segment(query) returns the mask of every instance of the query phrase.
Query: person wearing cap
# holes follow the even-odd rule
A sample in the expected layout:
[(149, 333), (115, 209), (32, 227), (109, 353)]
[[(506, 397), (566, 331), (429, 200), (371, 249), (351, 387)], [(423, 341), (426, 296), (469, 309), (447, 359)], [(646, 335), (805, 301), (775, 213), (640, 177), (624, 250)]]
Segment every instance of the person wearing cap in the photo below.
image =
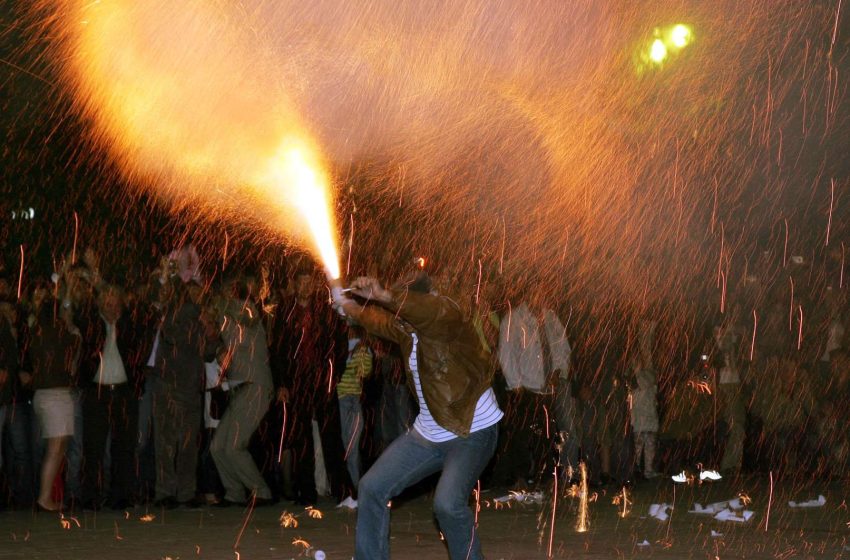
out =
[(332, 296), (340, 311), (359, 323), (371, 334), (397, 343), (402, 349), (409, 389), (418, 397), (420, 411), (411, 430), (394, 441), (360, 480), (355, 555), (358, 560), (389, 559), (389, 501), (411, 485), (434, 473), (441, 472), (434, 499), (434, 510), (452, 559), (479, 559), (483, 557), (468, 498), (481, 473), (493, 455), (498, 437), (498, 422), (503, 416), (492, 389), (493, 362), (472, 324), (451, 298), (431, 293), (427, 277), (421, 275), (414, 283), (388, 290), (375, 278), (360, 277), (351, 284), (350, 293), (367, 301), (364, 305), (345, 295), (338, 281), (332, 283)]

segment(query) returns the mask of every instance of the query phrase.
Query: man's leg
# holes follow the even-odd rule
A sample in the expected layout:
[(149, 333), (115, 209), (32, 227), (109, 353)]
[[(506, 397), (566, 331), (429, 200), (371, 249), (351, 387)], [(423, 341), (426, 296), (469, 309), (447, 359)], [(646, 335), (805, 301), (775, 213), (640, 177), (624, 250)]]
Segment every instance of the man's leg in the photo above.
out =
[(111, 449), (112, 469), (113, 474), (110, 492), (110, 499), (113, 507), (126, 507), (132, 496), (135, 473), (135, 455), (138, 427), (138, 404), (130, 384), (125, 384), (114, 391), (110, 412), (110, 424), (112, 431), (112, 445)]
[(83, 452), (82, 487), (81, 498), (87, 507), (100, 507), (106, 475), (103, 471), (103, 461), (107, 435), (109, 431), (109, 404), (111, 396), (107, 389), (105, 393), (100, 393), (97, 387), (86, 388), (81, 397), (83, 414), (83, 422), (86, 428), (85, 438), (83, 442)]
[(562, 380), (558, 388), (556, 400), (554, 408), (557, 428), (564, 438), (559, 455), (561, 466), (566, 470), (571, 469), (575, 472), (578, 468), (579, 444), (578, 422), (576, 418), (576, 403), (571, 395), (566, 380)]
[(245, 488), (255, 493), (258, 499), (271, 499), (271, 492), (247, 449), (250, 440), (263, 418), (271, 400), (270, 391), (260, 387), (246, 387), (239, 390), (231, 399), (226, 412), (218, 428), (210, 449), (226, 492), (225, 499), (235, 502), (245, 501)]
[(351, 481), (355, 488), (359, 485), (360, 471), (360, 442), (363, 418), (359, 397), (354, 395), (347, 395), (339, 399), (340, 415), (342, 435), (342, 441), (345, 451), (345, 461)]
[(155, 388), (153, 396), (153, 427), (156, 473), (155, 492), (155, 500), (160, 500), (168, 498), (175, 499), (177, 491), (177, 480), (174, 463), (177, 452), (177, 428), (175, 424), (175, 419), (178, 413), (171, 397), (164, 386)]
[(727, 425), (727, 434), (726, 443), (721, 463), (721, 470), (735, 472), (741, 470), (745, 432), (746, 412), (740, 392), (740, 383), (734, 384), (720, 384), (718, 388), (720, 399), (721, 413)]
[(290, 442), (293, 485), (294, 500), (302, 505), (315, 504), (317, 499), (317, 492), (315, 480), (315, 451), (313, 443), (312, 422), (309, 410), (305, 405), (292, 407), (293, 413), (288, 422), (286, 438)]
[(434, 511), (446, 540), (451, 560), (478, 560), (483, 558), (474, 522), (474, 515), (468, 504), (473, 487), (495, 451), (498, 435), (498, 426), (493, 426), (474, 433), (467, 438), (458, 438), (442, 444), (447, 450), (442, 474), (438, 483), (434, 500)]
[(85, 439), (84, 431), (86, 430), (85, 423), (83, 417), (82, 392), (73, 388), (72, 395), (74, 402), (74, 433), (71, 439), (67, 442), (66, 459), (66, 469), (65, 500), (68, 501), (79, 499), (81, 492), (81, 472), (82, 468), (84, 443)]
[(7, 413), (7, 405), (0, 405), (0, 472), (3, 468), (3, 453), (4, 429)]
[(36, 442), (40, 439), (37, 433), (37, 424), (35, 419), (31, 401), (12, 403), (7, 410), (8, 416), (8, 429), (10, 454), (8, 458), (9, 466), (8, 470), (12, 488), (12, 498), (16, 506), (30, 506), (35, 499), (35, 487), (38, 464)]
[(178, 407), (178, 411), (175, 416), (178, 420), (180, 439), (178, 443), (176, 470), (177, 484), (176, 495), (177, 501), (183, 503), (188, 502), (197, 497), (197, 467), (199, 455), (199, 445), (200, 427), (202, 420), (202, 410), (199, 396), (195, 401), (188, 404), (182, 402)]
[(352, 493), (353, 488), (345, 462), (345, 449), (343, 445), (341, 432), (338, 400), (334, 392), (328, 399), (317, 407), (315, 417), (319, 427), (322, 452), (330, 493), (339, 502)]
[(138, 459), (138, 468), (137, 493), (140, 500), (144, 502), (150, 499), (156, 480), (156, 473), (153, 437), (153, 379), (149, 377), (144, 381), (144, 391), (138, 403), (138, 438), (136, 444), (136, 452)]
[(406, 488), (440, 469), (443, 463), (444, 456), (438, 444), (427, 441), (413, 429), (394, 441), (377, 460), (360, 481), (358, 492), (358, 510), (355, 546), (355, 559), (360, 560), (389, 560), (389, 535), (390, 511), (387, 502)]

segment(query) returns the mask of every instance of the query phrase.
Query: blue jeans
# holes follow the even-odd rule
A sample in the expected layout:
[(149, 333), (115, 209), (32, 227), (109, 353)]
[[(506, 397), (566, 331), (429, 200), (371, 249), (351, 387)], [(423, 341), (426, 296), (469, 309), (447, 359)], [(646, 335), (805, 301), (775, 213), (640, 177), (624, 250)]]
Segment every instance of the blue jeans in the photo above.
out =
[(356, 489), (359, 483), (361, 469), (360, 444), (363, 431), (363, 415), (359, 395), (345, 395), (339, 397), (339, 401), (342, 441), (345, 451), (345, 461), (352, 483)]
[(442, 469), (434, 500), (434, 511), (448, 546), (451, 560), (478, 560), (482, 557), (473, 514), (468, 503), (470, 494), (481, 473), (494, 453), (498, 437), (498, 424), (464, 437), (438, 443), (429, 442), (413, 429), (393, 442), (360, 481), (359, 488), (355, 559), (360, 560), (389, 560), (390, 511), (387, 505), (389, 500), (396, 496), (409, 486)]

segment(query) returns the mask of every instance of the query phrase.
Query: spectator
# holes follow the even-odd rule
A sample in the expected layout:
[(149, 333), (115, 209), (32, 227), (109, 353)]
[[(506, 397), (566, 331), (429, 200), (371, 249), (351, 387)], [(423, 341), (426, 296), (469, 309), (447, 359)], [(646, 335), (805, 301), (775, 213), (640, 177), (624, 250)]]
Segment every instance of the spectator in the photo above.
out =
[(639, 467), (642, 458), (644, 463), (643, 474), (649, 480), (658, 476), (655, 470), (655, 457), (659, 424), (657, 408), (657, 375), (652, 355), (657, 322), (645, 319), (641, 323), (638, 337), (637, 348), (631, 361), (632, 378), (630, 383), (631, 411), (630, 419), (634, 436), (635, 450), (635, 466)]
[[(336, 388), (339, 402), (343, 445), (346, 450), (345, 461), (355, 492), (359, 482), (362, 467), (360, 453), (360, 445), (364, 422), (361, 400), (363, 380), (371, 374), (373, 365), (373, 358), (372, 351), (365, 337), (365, 331), (358, 325), (350, 322), (348, 330), (348, 354), (344, 372)], [(346, 505), (356, 507), (356, 497), (352, 498)]]
[[(129, 507), (132, 501), (138, 416), (138, 403), (135, 389), (139, 370), (136, 363), (138, 355), (136, 331), (131, 315), (123, 304), (121, 291), (116, 286), (106, 286), (99, 292), (96, 305), (77, 310), (75, 321), (83, 339), (79, 369), (79, 379), (83, 394), (83, 419), (85, 427), (83, 481), (82, 490), (83, 508), (99, 509), (108, 495), (110, 508), (118, 510)], [(104, 472), (106, 452), (111, 460), (110, 472)], [(107, 480), (112, 481), (109, 488), (104, 487)]]
[(240, 504), (245, 502), (247, 490), (255, 506), (273, 503), (272, 494), (247, 449), (250, 440), (267, 411), (273, 395), (273, 384), (269, 360), (266, 334), (260, 313), (249, 298), (247, 288), (242, 282), (234, 282), (229, 288), (233, 293), (226, 294), (223, 304), (220, 328), (224, 344), (220, 360), (230, 388), (229, 402), (211, 444), (211, 452), (226, 493), (219, 505)]
[(17, 335), (17, 312), (14, 301), (6, 300), (0, 300), (0, 470), (3, 466), (2, 436), (8, 413), (9, 406), (12, 402), (13, 392), (12, 386), (15, 378), (18, 374), (19, 364), (19, 355)]
[[(538, 480), (543, 469), (543, 460), (549, 448), (550, 440), (545, 435), (550, 434), (548, 410), (552, 410), (554, 372), (547, 331), (527, 303), (523, 302), (508, 311), (507, 315), (501, 319), (498, 352), (498, 360), (507, 385), (508, 395), (506, 406), (507, 421), (503, 424), (500, 436), (500, 451), (493, 475), (494, 484), (521, 487)], [(558, 359), (562, 360), (563, 356), (559, 354)]]
[(204, 354), (206, 347), (200, 317), (200, 306), (191, 298), (189, 289), (177, 278), (163, 279), (164, 300), (164, 319), (161, 328), (155, 370), (153, 398), (154, 435), (157, 479), (154, 503), (159, 507), (172, 508), (182, 504), (194, 507), (200, 503), (196, 495), (197, 467), (204, 381)]
[(295, 275), (293, 297), (284, 303), (278, 311), (281, 315), (274, 338), (280, 361), (277, 368), (277, 401), (287, 403), (286, 433), (283, 434), (284, 446), (292, 450), (293, 484), (293, 499), (300, 505), (315, 505), (318, 497), (317, 477), (324, 478), (317, 468), (313, 423), (320, 435), (319, 439), (331, 492), (338, 502), (350, 493), (347, 472), (345, 468), (338, 415), (339, 411), (334, 387), (336, 379), (330, 376), (335, 371), (339, 374), (343, 368), (338, 366), (340, 361), (336, 353), (346, 347), (336, 339), (341, 333), (339, 323), (329, 305), (320, 300), (313, 274), (310, 270), (298, 270)]
[(59, 318), (56, 306), (52, 300), (42, 305), (28, 345), (28, 350), (32, 366), (32, 375), (25, 378), (25, 382), (31, 382), (34, 389), (33, 406), (40, 425), (41, 435), (47, 445), (42, 461), (39, 493), (36, 504), (42, 509), (48, 511), (59, 511), (63, 505), (54, 499), (52, 494), (54, 481), (64, 459), (68, 438), (74, 434), (74, 401), (71, 393), (75, 367), (75, 356), (80, 340), (72, 334), (65, 321)]
[(741, 368), (740, 349), (741, 333), (734, 321), (734, 312), (726, 324), (716, 326), (714, 330), (715, 356), (717, 383), (717, 402), (718, 418), (725, 421), (727, 436), (720, 467), (722, 471), (731, 474), (736, 474), (740, 471), (742, 463), (746, 416), (741, 389)]
[(359, 507), (355, 546), (357, 559), (389, 558), (389, 500), (410, 485), (433, 473), (442, 471), (434, 499), (434, 510), (452, 558), (481, 559), (482, 555), (472, 512), (468, 506), (468, 498), (476, 481), (492, 456), (497, 442), (497, 424), (503, 415), (497, 404), (493, 390), (490, 357), (470, 321), (464, 319), (458, 306), (447, 297), (428, 294), (427, 283), (420, 278), (407, 289), (386, 290), (374, 278), (359, 278), (352, 283), (353, 293), (378, 304), (363, 307), (342, 295), (339, 284), (333, 287), (334, 301), (349, 316), (373, 334), (393, 341), (401, 346), (420, 405), (420, 412), (414, 423), (414, 429), (398, 439), (384, 452), (360, 482), (358, 503)]

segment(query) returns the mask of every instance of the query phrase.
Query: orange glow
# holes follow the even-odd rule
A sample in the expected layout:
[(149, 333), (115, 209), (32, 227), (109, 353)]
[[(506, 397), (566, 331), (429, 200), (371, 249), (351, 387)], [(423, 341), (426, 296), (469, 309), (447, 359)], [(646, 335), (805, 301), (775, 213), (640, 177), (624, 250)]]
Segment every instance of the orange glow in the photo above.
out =
[(57, 7), (66, 58), (62, 75), (74, 89), (78, 107), (91, 123), (92, 141), (106, 148), (131, 183), (153, 191), (190, 219), (204, 218), (246, 224), (274, 239), (295, 241), (312, 251), (323, 263), (329, 277), (340, 276), (329, 186), (320, 151), (277, 75), (257, 53), (262, 53), (264, 41), (247, 25), (233, 25), (232, 10), (222, 3), (194, 0), (177, 3), (129, 0), (96, 1), (86, 0), (45, 0), (44, 4)]
[(323, 515), (321, 511), (317, 509), (311, 507), (307, 507), (306, 510), (308, 517), (315, 519), (322, 519)]
[(589, 512), (588, 508), (589, 494), (589, 490), (587, 476), (587, 468), (583, 461), (580, 465), (580, 480), (579, 499), (580, 499), (578, 512), (578, 516), (576, 524), (576, 531), (580, 533), (587, 532), (589, 527)]

